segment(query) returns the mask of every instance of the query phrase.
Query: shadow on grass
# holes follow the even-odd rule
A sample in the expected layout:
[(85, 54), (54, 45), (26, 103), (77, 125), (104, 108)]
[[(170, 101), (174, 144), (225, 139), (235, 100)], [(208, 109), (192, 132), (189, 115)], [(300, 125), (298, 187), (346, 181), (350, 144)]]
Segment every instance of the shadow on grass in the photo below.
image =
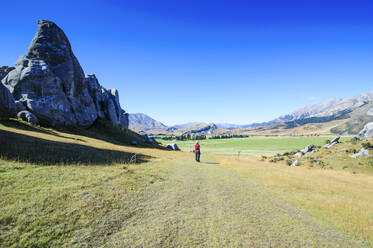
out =
[(97, 119), (94, 124), (90, 127), (86, 129), (82, 128), (58, 128), (59, 134), (52, 129), (47, 129), (42, 127), (34, 126), (30, 124), (17, 120), (0, 121), (4, 126), (42, 133), (52, 135), (58, 137), (74, 140), (78, 140), (84, 142), (84, 140), (67, 136), (61, 135), (60, 133), (64, 133), (72, 135), (77, 135), (86, 137), (91, 138), (98, 139), (114, 144), (119, 145), (130, 146), (131, 142), (136, 141), (138, 147), (151, 148), (155, 148), (163, 150), (167, 150), (167, 148), (158, 144), (150, 144), (146, 143), (144, 137), (128, 129), (126, 130), (120, 130), (120, 128), (105, 120)]
[[(52, 141), (21, 134), (0, 130), (0, 158), (8, 160), (15, 160), (20, 162), (24, 162), (41, 165), (54, 165), (58, 164), (73, 165), (111, 165), (115, 163), (129, 163), (133, 157), (134, 154), (120, 151), (95, 148), (79, 144), (75, 144)], [(140, 163), (148, 161), (151, 157), (141, 154), (136, 154), (136, 163)]]
[(213, 162), (204, 162), (207, 164), (212, 164), (217, 165), (221, 163)]
[(16, 128), (28, 131), (38, 132), (40, 133), (52, 135), (58, 137), (74, 140), (78, 140), (84, 142), (84, 140), (76, 138), (72, 138), (67, 136), (61, 135), (54, 131), (50, 129), (46, 129), (41, 127), (35, 126), (32, 125), (18, 120), (7, 120), (5, 121), (1, 121), (0, 123), (7, 127)]

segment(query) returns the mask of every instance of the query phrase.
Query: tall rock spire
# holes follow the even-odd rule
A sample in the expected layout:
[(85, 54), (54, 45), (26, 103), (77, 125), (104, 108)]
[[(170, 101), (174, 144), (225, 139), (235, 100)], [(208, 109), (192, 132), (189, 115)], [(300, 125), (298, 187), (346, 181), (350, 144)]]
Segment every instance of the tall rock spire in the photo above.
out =
[(38, 30), (30, 45), (26, 55), (19, 58), (16, 64), (16, 68), (10, 72), (2, 81), (4, 85), (8, 88), (15, 98), (17, 104), (22, 110), (22, 106), (35, 115), (43, 125), (58, 127), (61, 126), (72, 126), (87, 127), (91, 125), (98, 117), (105, 118), (112, 122), (125, 128), (128, 128), (128, 117), (119, 105), (118, 93), (114, 94), (117, 91), (108, 91), (100, 85), (95, 77), (95, 89), (91, 89), (92, 83), (92, 76), (85, 76), (84, 72), (74, 54), (72, 50), (70, 42), (64, 32), (54, 22), (43, 20), (38, 21)]

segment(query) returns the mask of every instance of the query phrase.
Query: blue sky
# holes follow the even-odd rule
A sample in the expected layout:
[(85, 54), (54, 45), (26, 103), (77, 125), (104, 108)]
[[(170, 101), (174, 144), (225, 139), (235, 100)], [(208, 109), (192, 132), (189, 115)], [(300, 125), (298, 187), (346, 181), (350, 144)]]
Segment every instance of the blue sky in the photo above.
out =
[(0, 65), (14, 65), (18, 57), (24, 54), (37, 29), (37, 19), (52, 20), (64, 30), (70, 40), (75, 54), (87, 74), (95, 73), (102, 85), (107, 88), (118, 88), (120, 95), (121, 106), (128, 112), (143, 112), (166, 124), (173, 124), (194, 121), (212, 122), (247, 123), (267, 121), (305, 105), (317, 103), (331, 97), (350, 97), (373, 89), (373, 1), (300, 1), (265, 1), (227, 1), (211, 0), (147, 1), (142, 0), (126, 1), (113, 0), (99, 1), (6, 1), (2, 3), (0, 51)]

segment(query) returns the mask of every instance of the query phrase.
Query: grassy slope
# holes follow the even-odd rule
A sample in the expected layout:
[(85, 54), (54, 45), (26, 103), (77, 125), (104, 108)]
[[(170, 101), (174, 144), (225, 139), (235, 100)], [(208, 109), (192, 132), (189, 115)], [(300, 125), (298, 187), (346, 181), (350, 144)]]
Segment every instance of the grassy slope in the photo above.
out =
[[(256, 160), (238, 161), (219, 157), (216, 161), (210, 157), (203, 156), (204, 163), (196, 165), (191, 154), (156, 149), (127, 146), (120, 136), (110, 141), (108, 136), (82, 132), (77, 133), (28, 127), (6, 123), (0, 125), (0, 142), (15, 142), (4, 139), (5, 135), (15, 135), (26, 136), (34, 142), (31, 146), (45, 145), (39, 152), (54, 160), (43, 166), (39, 162), (49, 162), (41, 159), (27, 161), (26, 154), (19, 157), (10, 156), (10, 149), (0, 145), (1, 156), (9, 159), (0, 159), (0, 213), (0, 246), (37, 247), (101, 247), (146, 246), (168, 247), (173, 246), (195, 246), (210, 247), (223, 246), (238, 247), (242, 246), (311, 247), (325, 246), (330, 247), (365, 247), (362, 243), (345, 234), (346, 232), (364, 240), (373, 241), (370, 219), (372, 206), (366, 197), (371, 195), (371, 177), (360, 175), (344, 176), (342, 181), (334, 171), (330, 171), (330, 177), (322, 177), (323, 170), (314, 169), (311, 177), (308, 170), (291, 170), (287, 167), (263, 163)], [(145, 163), (131, 164), (125, 163), (135, 152)], [(321, 203), (326, 198), (328, 206), (319, 211)], [(46, 154), (53, 151), (57, 152), (61, 145), (65, 148), (55, 155)], [(64, 152), (71, 160), (60, 160), (55, 158), (64, 157)], [(346, 202), (355, 204), (347, 211)], [(87, 159), (83, 166), (79, 157)], [(343, 192), (337, 188), (342, 185)], [(296, 176), (291, 172), (299, 172)]]
[[(222, 155), (237, 156), (239, 150), (240, 152), (240, 156), (247, 157), (254, 155), (273, 155), (277, 153), (283, 153), (289, 151), (294, 151), (301, 149), (310, 144), (319, 145), (324, 145), (326, 140), (332, 138), (327, 136), (325, 137), (260, 137), (246, 138), (224, 139), (209, 139), (200, 141), (201, 147), (201, 151), (204, 153), (212, 153)], [(193, 150), (195, 141), (175, 141), (183, 151), (188, 151)], [(350, 138), (342, 138), (342, 140), (348, 139)]]
[(372, 247), (373, 245), (373, 205), (372, 201), (373, 189), (373, 176), (368, 174), (353, 174), (348, 172), (342, 171), (315, 169), (308, 167), (293, 167), (265, 162), (260, 162), (256, 159), (250, 158), (237, 160), (224, 157), (217, 157), (217, 160), (229, 168), (242, 174), (257, 184), (263, 186), (268, 190), (278, 197), (304, 209), (310, 214), (318, 219), (326, 222), (340, 230), (344, 231), (362, 239), (369, 240)]

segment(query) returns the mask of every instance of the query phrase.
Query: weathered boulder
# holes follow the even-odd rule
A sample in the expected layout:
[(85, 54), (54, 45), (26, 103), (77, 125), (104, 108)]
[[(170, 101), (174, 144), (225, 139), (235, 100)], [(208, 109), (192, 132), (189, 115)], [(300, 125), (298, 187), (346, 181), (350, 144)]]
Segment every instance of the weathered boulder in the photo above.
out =
[(373, 108), (372, 108), (368, 110), (367, 113), (368, 116), (373, 116)]
[(373, 122), (369, 122), (371, 123), (366, 124), (363, 129), (359, 132), (359, 136), (360, 140), (362, 140), (369, 139), (373, 137)]
[(21, 119), (28, 122), (32, 124), (38, 124), (38, 120), (36, 116), (30, 112), (26, 110), (22, 111), (17, 114), (17, 118)]
[(295, 160), (290, 166), (292, 167), (301, 165), (301, 162), (299, 160)]
[(303, 154), (302, 152), (299, 152), (295, 154), (295, 157), (300, 158), (304, 155)]
[(166, 147), (171, 150), (180, 150), (180, 149), (177, 144), (173, 143), (175, 144), (167, 144), (167, 146)]
[(118, 91), (114, 89), (109, 91), (102, 87), (94, 75), (89, 75), (85, 76), (84, 72), (72, 51), (70, 43), (63, 31), (55, 24), (49, 21), (42, 20), (38, 22), (38, 30), (29, 47), (27, 54), (19, 58), (14, 69), (9, 72), (2, 82), (10, 91), (17, 102), (17, 107), (18, 111), (22, 111), (26, 109), (34, 114), (39, 120), (42, 125), (57, 127), (61, 126), (86, 127), (90, 126), (98, 117), (109, 120), (114, 124), (119, 125), (124, 128), (128, 128), (128, 117), (120, 107)]
[(330, 148), (339, 143), (335, 141), (336, 142), (332, 142), (328, 144), (324, 145), (324, 148)]
[(361, 148), (358, 153), (351, 155), (349, 156), (352, 158), (357, 158), (363, 156), (364, 156), (368, 157), (370, 153), (370, 150), (363, 148)]
[(340, 136), (336, 136), (336, 137), (332, 139), (330, 143), (339, 143)]
[(311, 144), (305, 147), (305, 148), (300, 151), (304, 154), (305, 154), (309, 152), (311, 152), (314, 147), (314, 146), (315, 145)]
[(15, 101), (12, 94), (10, 92), (0, 81), (0, 120), (5, 120), (10, 118), (11, 117), (15, 117), (17, 108), (16, 107)]

